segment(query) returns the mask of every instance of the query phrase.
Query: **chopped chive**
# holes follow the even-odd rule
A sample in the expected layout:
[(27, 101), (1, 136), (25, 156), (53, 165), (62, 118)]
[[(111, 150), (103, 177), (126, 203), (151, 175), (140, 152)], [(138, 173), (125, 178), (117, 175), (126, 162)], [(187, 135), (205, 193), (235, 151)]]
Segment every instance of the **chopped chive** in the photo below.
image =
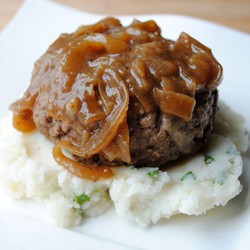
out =
[(223, 185), (224, 184), (224, 180), (222, 179), (216, 179), (212, 181), (214, 183), (212, 184), (216, 184)]
[(76, 210), (79, 215), (83, 217), (85, 214), (83, 209), (80, 208)]
[(220, 185), (223, 185), (225, 180), (226, 180), (227, 176), (228, 176), (228, 172), (226, 170), (222, 170), (219, 174), (218, 178), (216, 179), (216, 183)]
[(204, 161), (206, 165), (207, 163), (207, 165), (212, 163), (214, 160), (214, 158), (208, 155), (206, 157), (205, 155)]
[(148, 176), (153, 177), (157, 177), (160, 173), (160, 171), (158, 170), (154, 170), (156, 171), (148, 172), (147, 174)]
[(220, 179), (221, 180), (217, 180), (217, 182), (219, 185), (223, 185), (224, 184), (224, 180)]
[(180, 180), (183, 181), (188, 178), (193, 178), (191, 179), (196, 180), (196, 176), (194, 175), (192, 171), (187, 172), (185, 175), (182, 176)]
[(90, 197), (83, 193), (84, 194), (78, 195), (77, 194), (74, 198), (74, 201), (78, 203), (80, 205), (81, 205), (86, 202), (89, 201), (90, 201)]

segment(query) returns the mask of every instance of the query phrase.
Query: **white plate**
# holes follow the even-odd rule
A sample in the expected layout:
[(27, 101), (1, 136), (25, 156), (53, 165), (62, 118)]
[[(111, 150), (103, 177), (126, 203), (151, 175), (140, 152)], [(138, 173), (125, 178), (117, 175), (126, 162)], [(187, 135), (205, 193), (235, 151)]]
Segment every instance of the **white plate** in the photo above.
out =
[[(2, 193), (0, 197), (0, 249), (84, 249), (186, 249), (204, 249), (225, 249), (229, 250), (238, 249), (250, 249), (250, 207), (249, 203), (250, 197), (249, 189), (250, 177), (249, 169), (250, 155), (249, 150), (244, 159), (244, 173), (242, 177), (244, 188), (242, 193), (225, 207), (214, 208), (205, 215), (197, 217), (177, 216), (146, 229), (141, 228), (116, 216), (112, 209), (107, 213), (96, 218), (88, 218), (80, 228), (64, 229), (52, 226), (46, 222), (47, 218), (40, 205), (26, 201), (12, 201)], [(101, 16), (81, 12), (58, 5), (48, 1), (26, 1), (26, 3), (7, 29), (2, 32), (0, 39), (0, 116), (6, 115), (9, 103), (18, 98), (28, 85), (34, 61), (40, 56), (60, 33), (73, 31), (81, 24), (91, 23), (99, 20)], [(172, 15), (145, 15), (136, 17), (141, 20), (154, 19), (162, 26), (163, 35), (175, 40), (181, 31), (185, 31), (213, 49), (214, 56), (224, 65), (224, 80), (220, 88), (220, 96), (236, 111), (243, 114), (246, 119), (246, 128), (250, 129), (250, 115), (249, 111), (250, 103), (250, 36), (246, 34), (204, 21), (188, 17)], [(130, 23), (133, 17), (121, 17), (124, 24)]]

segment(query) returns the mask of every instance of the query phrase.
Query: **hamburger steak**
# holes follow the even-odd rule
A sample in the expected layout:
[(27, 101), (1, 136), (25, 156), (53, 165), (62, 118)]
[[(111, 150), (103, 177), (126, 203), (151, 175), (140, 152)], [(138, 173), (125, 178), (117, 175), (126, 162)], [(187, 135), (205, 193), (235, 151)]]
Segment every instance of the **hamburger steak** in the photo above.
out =
[(169, 161), (177, 160), (181, 156), (196, 152), (197, 150), (206, 145), (207, 135), (212, 129), (212, 121), (216, 111), (217, 103), (217, 90), (210, 92), (208, 91), (200, 92), (195, 95), (196, 105), (194, 109), (192, 118), (188, 123), (179, 118), (169, 116), (163, 113), (159, 109), (142, 115), (136, 113), (135, 116), (133, 111), (129, 109), (129, 117), (128, 122), (130, 130), (130, 142), (131, 158), (133, 163), (138, 166), (160, 166)]
[[(222, 67), (216, 60), (209, 49), (183, 32), (176, 42), (163, 38), (160, 29), (154, 21), (141, 22), (135, 21), (129, 26), (123, 27), (117, 19), (107, 18), (93, 25), (80, 27), (77, 31), (71, 34), (63, 34), (53, 43), (45, 54), (36, 62), (32, 77), (31, 84), (22, 98), (11, 105), (14, 115), (13, 123), (14, 127), (23, 132), (28, 132), (36, 128), (57, 145), (61, 149), (66, 149), (71, 155), (70, 161), (74, 160), (85, 166), (107, 166), (122, 165), (149, 166), (161, 166), (182, 156), (196, 152), (206, 144), (207, 136), (213, 127), (213, 119), (216, 112), (218, 94), (217, 89), (222, 77)], [(58, 156), (54, 154), (54, 158), (58, 161)]]

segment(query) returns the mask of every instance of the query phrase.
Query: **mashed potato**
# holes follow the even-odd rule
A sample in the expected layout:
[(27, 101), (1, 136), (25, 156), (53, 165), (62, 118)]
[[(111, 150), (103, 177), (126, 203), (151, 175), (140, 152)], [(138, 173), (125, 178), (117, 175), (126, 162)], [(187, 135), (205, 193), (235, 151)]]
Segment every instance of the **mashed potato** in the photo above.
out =
[(51, 154), (53, 144), (42, 135), (38, 133), (22, 134), (11, 127), (11, 116), (4, 118), (1, 125), (0, 144), (0, 178), (6, 188), (13, 197), (19, 199), (24, 198), (37, 200), (43, 203), (45, 208), (55, 224), (62, 226), (73, 226), (81, 224), (83, 216), (96, 216), (105, 212), (108, 207), (113, 204), (117, 214), (135, 222), (141, 226), (146, 226), (152, 223), (156, 223), (162, 218), (167, 218), (180, 213), (191, 215), (199, 215), (216, 206), (226, 205), (228, 201), (240, 193), (242, 187), (238, 179), (242, 172), (242, 159), (239, 153), (246, 150), (248, 146), (247, 136), (242, 126), (242, 118), (220, 102), (220, 110), (216, 122), (215, 134), (211, 135), (206, 150), (186, 161), (181, 162), (165, 171), (161, 171), (155, 168), (143, 168), (137, 169), (133, 167), (114, 168), (115, 176), (111, 179), (94, 182), (76, 177), (55, 162)]

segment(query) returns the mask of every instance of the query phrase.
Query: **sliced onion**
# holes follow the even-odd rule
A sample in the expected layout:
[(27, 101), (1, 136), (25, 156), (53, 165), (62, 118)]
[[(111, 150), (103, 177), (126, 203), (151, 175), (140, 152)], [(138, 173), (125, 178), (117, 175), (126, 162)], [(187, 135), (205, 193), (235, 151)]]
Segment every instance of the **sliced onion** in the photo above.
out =
[(78, 114), (78, 118), (81, 123), (85, 125), (97, 122), (105, 119), (106, 117), (105, 113), (102, 111), (98, 104), (97, 98), (96, 97), (96, 93), (94, 89), (94, 87), (93, 85), (88, 88), (92, 90), (85, 91), (83, 95), (84, 95), (82, 104), (81, 109), (80, 109)]
[(151, 78), (147, 77), (147, 70), (142, 60), (137, 58), (132, 61), (131, 69), (130, 72), (132, 76), (130, 83), (129, 81), (130, 86), (130, 90), (137, 98), (143, 107), (146, 112), (148, 112), (152, 110), (155, 105), (154, 100), (153, 102), (151, 91), (153, 87), (153, 83)]
[(104, 166), (99, 167), (93, 165), (81, 164), (69, 158), (64, 155), (60, 146), (56, 145), (55, 145), (53, 149), (53, 154), (55, 161), (64, 167), (73, 174), (78, 177), (95, 181), (97, 181), (103, 178), (110, 178), (114, 176), (114, 173), (110, 167)]
[(169, 91), (164, 91), (164, 92), (154, 87), (153, 91), (155, 99), (159, 106), (162, 112), (166, 114), (176, 116), (181, 118), (185, 121), (187, 122), (191, 120), (193, 111), (196, 103), (195, 98), (182, 94)]
[(183, 31), (179, 37), (177, 41), (173, 47), (173, 51), (181, 55), (184, 54), (189, 54), (189, 57), (183, 58), (186, 62), (188, 67), (193, 71), (193, 75), (196, 80), (195, 81), (197, 85), (196, 90), (204, 87), (210, 90), (214, 90), (220, 83), (222, 78), (222, 71), (223, 71), (222, 67), (214, 57), (211, 50), (207, 47), (185, 33)]
[(108, 30), (112, 27), (121, 27), (121, 25), (120, 21), (114, 18), (110, 17), (109, 17), (105, 19), (100, 21), (93, 25), (81, 26), (78, 29), (75, 33), (75, 36), (81, 36), (87, 33), (92, 33), (94, 32), (103, 33)]
[(100, 95), (101, 100), (104, 106), (106, 114), (109, 115), (113, 109), (115, 105), (115, 100), (111, 100), (111, 99), (108, 95), (108, 89), (107, 91), (108, 86), (105, 84), (101, 82), (98, 86), (98, 90)]
[(85, 39), (86, 42), (97, 43), (99, 43), (103, 45), (106, 49), (108, 53), (115, 54), (129, 49), (129, 47), (127, 43), (118, 39), (112, 37), (104, 34), (99, 33), (95, 33), (95, 34), (87, 36)]
[(118, 130), (117, 135), (113, 140), (107, 147), (103, 149), (101, 153), (107, 160), (112, 161), (117, 160), (125, 162), (130, 163), (131, 159), (130, 153), (129, 138), (129, 131), (127, 123), (127, 121), (125, 120)]
[(88, 158), (98, 153), (103, 149), (108, 146), (108, 145), (113, 139), (115, 137), (120, 126), (123, 122), (126, 117), (128, 106), (129, 100), (129, 96), (127, 88), (123, 80), (119, 77), (119, 73), (110, 68), (105, 70), (105, 74), (109, 76), (112, 81), (110, 81), (115, 89), (117, 93), (116, 104), (111, 112), (104, 121), (100, 129), (92, 135), (92, 136), (86, 144), (80, 148), (74, 145), (70, 142), (65, 140), (60, 141), (59, 144), (62, 147), (69, 150), (71, 153), (76, 155), (80, 157)]

